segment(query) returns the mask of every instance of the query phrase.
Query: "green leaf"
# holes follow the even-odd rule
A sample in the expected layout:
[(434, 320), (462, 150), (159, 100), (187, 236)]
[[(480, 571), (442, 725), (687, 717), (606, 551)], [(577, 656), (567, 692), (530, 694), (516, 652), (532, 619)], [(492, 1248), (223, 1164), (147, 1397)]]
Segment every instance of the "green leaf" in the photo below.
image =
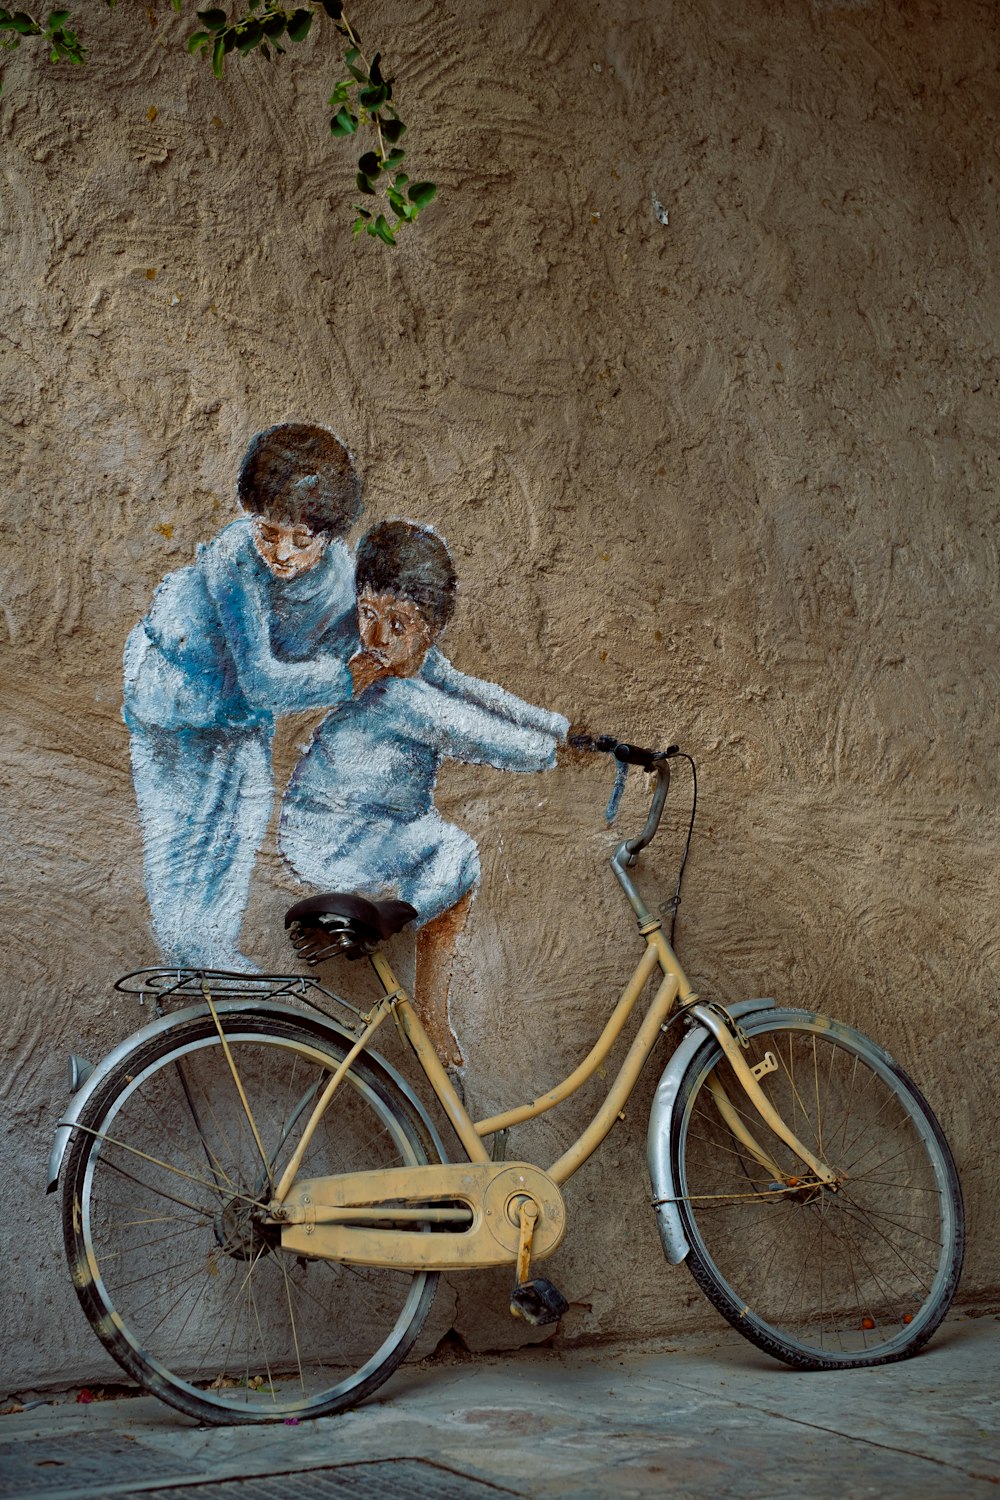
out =
[(384, 216), (381, 213), (376, 220), (374, 226), (374, 230), (378, 237), (388, 244), (394, 246), (396, 242), (389, 225)]
[(397, 189), (402, 188), (409, 180), (407, 174), (403, 173), (398, 173), (394, 180), (394, 184)]
[(361, 55), (357, 46), (351, 46), (344, 55), (344, 62), (355, 81), (365, 83), (369, 81), (368, 74), (357, 66), (357, 61)]
[(358, 204), (353, 206), (356, 213), (365, 219), (370, 219), (372, 215), (371, 211)]
[(241, 54), (247, 54), (261, 43), (264, 35), (263, 28), (260, 22), (254, 21), (238, 32), (238, 46)]
[(207, 10), (196, 12), (198, 18), (209, 31), (220, 32), (228, 26), (228, 16), (225, 10), (217, 8), (212, 8)]
[(418, 209), (423, 209), (433, 200), (437, 193), (437, 187), (434, 183), (427, 181), (423, 181), (413, 184), (408, 190), (408, 196), (411, 202), (415, 204)]
[(9, 24), (15, 32), (21, 35), (41, 34), (41, 27), (25, 12), (19, 11), (11, 14)]
[(337, 21), (341, 18), (342, 10), (342, 5), (341, 0), (321, 0), (322, 5), (325, 12), (330, 19)]
[(381, 54), (377, 53), (372, 62), (369, 74), (372, 84), (379, 85), (386, 81), (383, 77), (380, 67)]
[(367, 179), (374, 180), (378, 176), (381, 170), (381, 165), (375, 151), (370, 151), (363, 154), (358, 161), (358, 169)]
[(46, 29), (51, 33), (62, 28), (69, 18), (70, 14), (69, 10), (59, 10), (51, 13), (47, 19), (46, 25)]
[(404, 150), (400, 148), (395, 148), (385, 155), (383, 163), (384, 169), (391, 170), (400, 164), (403, 160), (406, 154)]
[(384, 139), (391, 144), (397, 143), (408, 128), (398, 119), (381, 120), (381, 128)]
[(344, 137), (353, 133), (358, 128), (358, 120), (344, 105), (330, 122), (330, 129), (332, 134), (337, 137)]
[(261, 21), (266, 37), (273, 39), (285, 32), (286, 20), (284, 14), (266, 14)]
[(218, 36), (215, 41), (212, 59), (212, 71), (217, 78), (222, 78), (226, 50), (225, 41), (222, 36)]
[(419, 209), (414, 205), (406, 202), (396, 190), (390, 189), (387, 194), (390, 204), (400, 220), (405, 222), (414, 220), (418, 215)]
[(340, 104), (346, 102), (350, 96), (350, 91), (353, 86), (352, 80), (342, 80), (336, 84), (327, 102), (328, 107), (331, 108), (336, 104)]
[(388, 90), (386, 84), (375, 86), (368, 86), (361, 89), (358, 95), (358, 100), (360, 104), (371, 111), (377, 110), (388, 99)]
[(365, 176), (359, 171), (356, 176), (356, 184), (359, 191), (367, 195), (375, 196), (375, 189)]
[(199, 50), (210, 40), (209, 33), (205, 31), (196, 31), (187, 38), (186, 49), (192, 55)]
[(298, 9), (294, 13), (288, 23), (287, 29), (290, 40), (296, 43), (302, 42), (308, 34), (313, 20), (313, 12), (306, 9)]

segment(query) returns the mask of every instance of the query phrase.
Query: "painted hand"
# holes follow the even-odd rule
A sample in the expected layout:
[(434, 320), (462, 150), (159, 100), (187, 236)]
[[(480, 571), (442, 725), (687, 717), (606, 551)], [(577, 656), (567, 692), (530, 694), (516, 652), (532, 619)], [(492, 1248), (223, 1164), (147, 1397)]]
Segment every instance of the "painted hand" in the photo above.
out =
[(593, 752), (588, 742), (591, 738), (590, 732), (583, 726), (577, 723), (572, 723), (568, 731), (566, 741), (557, 746), (556, 766), (579, 765), (589, 760)]
[(352, 677), (354, 696), (359, 697), (377, 680), (391, 674), (391, 669), (379, 651), (362, 649), (350, 658), (347, 665)]

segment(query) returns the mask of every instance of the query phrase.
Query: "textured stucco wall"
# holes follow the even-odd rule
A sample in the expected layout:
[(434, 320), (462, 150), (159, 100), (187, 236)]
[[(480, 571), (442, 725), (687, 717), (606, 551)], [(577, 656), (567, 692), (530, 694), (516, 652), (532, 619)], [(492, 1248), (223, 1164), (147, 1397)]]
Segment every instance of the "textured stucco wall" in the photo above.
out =
[[(996, 919), (997, 654), (997, 11), (992, 1), (620, 0), (402, 5), (358, 0), (354, 17), (397, 73), (416, 160), (443, 196), (394, 253), (347, 236), (351, 152), (327, 141), (321, 104), (334, 70), (312, 41), (279, 65), (231, 66), (221, 85), (178, 53), (169, 6), (88, 7), (113, 61), (55, 71), (24, 49), (6, 69), (0, 128), (4, 663), (2, 1137), (5, 1388), (95, 1373), (99, 1354), (62, 1267), (57, 1202), (41, 1198), (44, 1159), (64, 1095), (65, 1053), (100, 1054), (140, 1019), (108, 987), (118, 973), (152, 959), (120, 696), (120, 647), (157, 581), (232, 514), (235, 464), (253, 431), (287, 417), (327, 422), (361, 457), (369, 519), (398, 514), (435, 523), (453, 545), (463, 590), (447, 644), (456, 664), (591, 724), (652, 742), (677, 737), (700, 759), (703, 802), (679, 930), (680, 953), (703, 994), (806, 1001), (871, 1030), (914, 1072), (940, 1113), (959, 1157), (971, 1219), (966, 1291), (997, 1286), (997, 1203), (985, 1164), (997, 1123), (995, 1066), (976, 1050), (995, 1038), (1000, 972)], [(481, 1111), (528, 1096), (572, 1067), (594, 1037), (635, 952), (635, 936), (605, 864), (606, 767), (520, 778), (454, 767), (441, 778), (439, 804), (479, 838), (485, 877), (459, 957), (452, 1007), (469, 1054), (469, 1101)], [(656, 1334), (714, 1318), (683, 1270), (667, 1270), (647, 1204), (643, 1134), (653, 1069), (615, 1134), (569, 1189), (573, 1233), (548, 1270), (573, 1302), (560, 1337)], [(454, 1281), (436, 1320), (482, 1348), (525, 1337), (506, 1315), (506, 1273)], [(294, 889), (271, 836), (259, 862), (243, 945), (265, 961), (284, 961), (277, 917)], [(523, 1132), (516, 1149), (552, 1158), (588, 1109), (585, 1097)], [(307, 725), (283, 729), (276, 765), (286, 775)], [(648, 866), (666, 896), (674, 873), (667, 839)]]

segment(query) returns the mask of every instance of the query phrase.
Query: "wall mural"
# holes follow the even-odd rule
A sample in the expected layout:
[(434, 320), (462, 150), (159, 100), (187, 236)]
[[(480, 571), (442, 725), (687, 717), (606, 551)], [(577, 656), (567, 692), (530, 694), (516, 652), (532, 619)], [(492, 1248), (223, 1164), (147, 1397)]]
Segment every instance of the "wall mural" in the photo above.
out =
[(452, 961), (481, 869), (473, 838), (441, 817), (433, 804), (438, 768), (445, 757), (516, 772), (551, 768), (569, 727), (567, 719), (456, 669), (438, 647), (455, 604), (457, 577), (446, 542), (432, 528), (404, 520), (386, 521), (367, 532), (353, 557), (344, 539), (362, 512), (359, 481), (351, 455), (332, 432), (292, 422), (257, 433), (247, 449), (236, 484), (242, 515), (198, 551), (194, 563), (166, 576), (125, 646), (124, 714), (129, 731), (133, 777), (143, 835), (145, 882), (155, 936), (165, 962), (182, 966), (255, 971), (256, 965), (238, 949), (254, 863), (269, 822), (275, 795), (270, 751), (277, 715), (328, 708), (291, 777), (281, 805), (279, 846), (286, 863), (307, 888), (402, 898), (418, 910), (416, 998), (441, 1057), (453, 1066), (462, 1065), (461, 1050), (448, 1022), (447, 993)]

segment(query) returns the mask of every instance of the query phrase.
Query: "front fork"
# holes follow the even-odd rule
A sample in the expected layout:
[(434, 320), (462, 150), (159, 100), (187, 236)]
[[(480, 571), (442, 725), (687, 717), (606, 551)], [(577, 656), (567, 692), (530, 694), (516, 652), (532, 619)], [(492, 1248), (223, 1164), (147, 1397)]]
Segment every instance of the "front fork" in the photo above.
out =
[[(650, 917), (640, 930), (657, 951), (662, 971), (678, 979), (678, 1002), (681, 1008), (715, 1038), (748, 1099), (765, 1124), (798, 1158), (824, 1187), (835, 1191), (839, 1184), (838, 1175), (800, 1140), (774, 1108), (758, 1081), (780, 1066), (770, 1052), (758, 1064), (751, 1066), (743, 1054), (748, 1042), (741, 1028), (722, 1007), (703, 1003), (691, 989), (657, 919)], [(730, 1100), (721, 1081), (713, 1075), (707, 1084), (720, 1114), (728, 1127), (749, 1153), (779, 1183), (786, 1176), (754, 1136)]]
[[(769, 1051), (760, 1063), (752, 1067), (744, 1057), (741, 1043), (733, 1033), (731, 1021), (706, 1005), (696, 1003), (690, 1006), (690, 1015), (715, 1037), (754, 1108), (771, 1130), (809, 1169), (823, 1186), (835, 1192), (840, 1180), (835, 1172), (804, 1145), (772, 1106), (758, 1080), (779, 1068), (777, 1061)], [(721, 1081), (712, 1073), (707, 1085), (722, 1119), (755, 1160), (770, 1173), (774, 1182), (781, 1182), (785, 1175), (752, 1134), (730, 1100)]]

